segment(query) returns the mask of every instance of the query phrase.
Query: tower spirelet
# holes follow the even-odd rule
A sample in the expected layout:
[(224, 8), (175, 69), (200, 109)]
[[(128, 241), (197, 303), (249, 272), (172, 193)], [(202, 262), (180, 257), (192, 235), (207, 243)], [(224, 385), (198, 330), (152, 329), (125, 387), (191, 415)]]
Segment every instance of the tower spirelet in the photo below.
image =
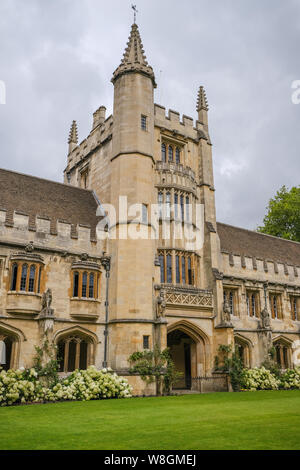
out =
[(114, 83), (119, 76), (126, 74), (135, 72), (139, 72), (150, 77), (153, 82), (153, 86), (156, 87), (155, 76), (152, 67), (148, 63), (145, 56), (143, 46), (137, 24), (133, 23), (130, 34), (127, 44), (121, 63), (114, 73), (111, 81)]
[(203, 86), (200, 86), (198, 93), (197, 105), (196, 109), (198, 112), (203, 109), (203, 110), (207, 111), (209, 110), (208, 103), (206, 95), (206, 93)]
[(69, 136), (68, 142), (69, 146), (69, 154), (78, 144), (78, 137), (77, 124), (75, 120), (73, 120), (70, 131)]
[(209, 109), (206, 93), (203, 86), (200, 86), (198, 93), (196, 111), (197, 109), (198, 115), (198, 120), (204, 124), (207, 124), (207, 113)]

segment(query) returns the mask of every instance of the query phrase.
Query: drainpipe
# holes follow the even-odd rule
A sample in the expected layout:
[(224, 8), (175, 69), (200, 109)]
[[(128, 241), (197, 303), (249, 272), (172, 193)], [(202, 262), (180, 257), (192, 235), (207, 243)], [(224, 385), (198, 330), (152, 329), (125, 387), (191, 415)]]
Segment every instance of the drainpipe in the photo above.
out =
[(108, 299), (109, 291), (109, 284), (110, 272), (111, 260), (110, 256), (105, 256), (105, 252), (103, 252), (103, 255), (101, 259), (100, 258), (101, 263), (105, 270), (106, 274), (106, 288), (105, 309), (105, 320), (104, 341), (104, 353), (103, 368), (107, 368), (107, 361), (108, 339), (108, 330), (109, 308), (109, 303)]

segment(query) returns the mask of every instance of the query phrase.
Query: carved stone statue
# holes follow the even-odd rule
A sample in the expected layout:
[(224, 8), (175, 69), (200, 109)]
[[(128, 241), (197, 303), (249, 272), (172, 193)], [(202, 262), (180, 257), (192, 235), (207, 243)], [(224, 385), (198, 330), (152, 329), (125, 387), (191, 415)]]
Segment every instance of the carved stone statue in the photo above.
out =
[(270, 316), (268, 311), (266, 307), (266, 305), (263, 310), (261, 312), (261, 318), (262, 328), (268, 329), (271, 328)]
[(165, 296), (164, 292), (165, 291), (161, 290), (159, 295), (157, 296), (156, 301), (156, 314), (157, 318), (164, 317), (166, 307)]
[(222, 324), (229, 325), (231, 325), (232, 324), (231, 319), (230, 307), (227, 299), (226, 298), (223, 305), (222, 316)]
[(50, 308), (52, 301), (52, 294), (51, 289), (48, 288), (46, 292), (44, 292), (42, 300), (42, 309), (50, 309)]

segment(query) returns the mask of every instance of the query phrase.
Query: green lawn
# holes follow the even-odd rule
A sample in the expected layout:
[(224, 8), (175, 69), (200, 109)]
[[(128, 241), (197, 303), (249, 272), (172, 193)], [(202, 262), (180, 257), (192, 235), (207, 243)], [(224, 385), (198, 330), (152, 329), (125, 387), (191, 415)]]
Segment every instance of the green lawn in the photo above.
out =
[(0, 449), (61, 449), (150, 450), (162, 449), (169, 450), (228, 449), (300, 449), (300, 391), (263, 391), (261, 392), (220, 393), (151, 398), (139, 398), (82, 402), (65, 402), (53, 404), (20, 406), (0, 408)]

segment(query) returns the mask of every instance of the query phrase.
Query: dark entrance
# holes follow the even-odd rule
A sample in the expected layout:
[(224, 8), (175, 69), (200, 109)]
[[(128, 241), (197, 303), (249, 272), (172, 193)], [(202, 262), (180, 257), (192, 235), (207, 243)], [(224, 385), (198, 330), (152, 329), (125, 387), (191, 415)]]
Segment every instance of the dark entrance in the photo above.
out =
[(4, 337), (5, 351), (5, 362), (4, 364), (0, 364), (0, 368), (1, 366), (6, 371), (10, 369), (12, 365), (12, 355), (13, 339), (10, 337), (6, 337), (5, 339)]
[(176, 370), (182, 372), (182, 378), (172, 387), (175, 389), (191, 389), (191, 346), (194, 342), (188, 335), (180, 330), (174, 330), (168, 334), (167, 339), (167, 344), (170, 349), (170, 353), (175, 365)]
[(191, 347), (190, 343), (184, 343), (184, 347), (185, 367), (185, 380), (186, 388), (189, 389), (191, 388)]

